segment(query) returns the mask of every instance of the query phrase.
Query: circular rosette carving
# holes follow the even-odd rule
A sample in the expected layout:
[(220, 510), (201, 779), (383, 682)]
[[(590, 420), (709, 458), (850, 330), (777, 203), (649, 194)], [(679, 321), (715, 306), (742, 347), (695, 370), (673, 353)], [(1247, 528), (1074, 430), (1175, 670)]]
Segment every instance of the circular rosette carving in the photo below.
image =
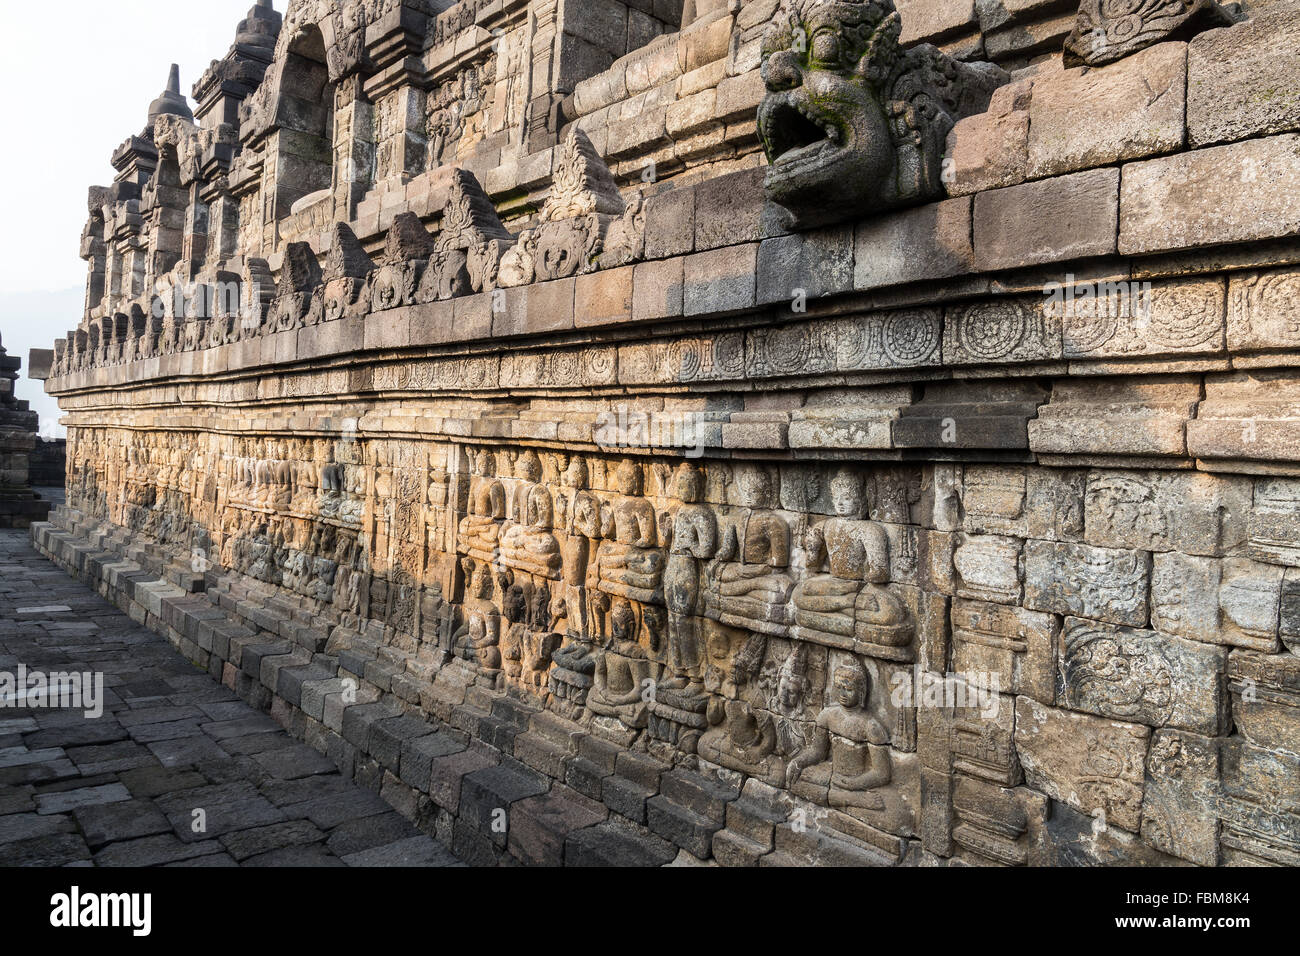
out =
[(997, 361), (1010, 355), (1027, 339), (1032, 319), (1031, 310), (1022, 303), (1009, 301), (988, 305), (973, 305), (958, 313), (956, 327), (956, 334), (960, 348), (973, 358), (985, 361)]
[(1220, 334), (1221, 289), (1214, 285), (1199, 286), (1169, 290), (1163, 298), (1162, 307), (1158, 310), (1148, 305), (1150, 317), (1150, 339), (1157, 344), (1168, 348), (1187, 349), (1205, 345)]
[(583, 356), (584, 364), (592, 381), (601, 383), (612, 381), (616, 366), (616, 351), (611, 348), (594, 348), (586, 351)]
[(1063, 311), (1063, 324), (1065, 347), (1067, 354), (1083, 355), (1101, 348), (1114, 338), (1118, 330), (1118, 311), (1108, 303), (1094, 301), (1085, 305), (1076, 305)]
[(702, 351), (710, 344), (699, 340), (686, 340), (673, 343), (669, 351), (669, 374), (682, 382), (692, 381), (698, 378), (704, 365)]
[(557, 386), (572, 386), (580, 384), (580, 357), (575, 351), (565, 350), (552, 353), (548, 356), (543, 356), (542, 361), (543, 378), (545, 384)]
[(761, 370), (769, 374), (787, 375), (810, 371), (813, 355), (812, 342), (808, 326), (791, 326), (774, 330), (762, 339), (763, 353), (760, 363)]
[(901, 365), (915, 364), (932, 357), (940, 341), (940, 328), (935, 313), (923, 310), (907, 310), (890, 313), (884, 320), (882, 329), (883, 349), (890, 360)]

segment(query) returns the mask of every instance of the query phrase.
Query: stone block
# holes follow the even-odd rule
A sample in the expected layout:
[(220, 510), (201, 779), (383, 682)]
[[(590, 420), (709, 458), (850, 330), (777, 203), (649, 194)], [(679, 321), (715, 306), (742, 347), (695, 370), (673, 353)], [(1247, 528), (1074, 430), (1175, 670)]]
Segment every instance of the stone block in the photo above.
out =
[(1147, 764), (1141, 822), (1141, 839), (1158, 850), (1203, 866), (1218, 866), (1220, 861), (1217, 810), (1221, 765), (1220, 742), (1200, 735), (1174, 730), (1160, 730), (1153, 735)]
[(699, 252), (758, 241), (762, 236), (763, 211), (766, 201), (763, 185), (764, 170), (756, 168), (707, 180), (695, 187), (695, 250)]
[(569, 278), (504, 290), (504, 308), (492, 312), (492, 333), (493, 337), (535, 335), (573, 328), (576, 280)]
[(953, 559), (956, 576), (956, 596), (968, 600), (1014, 605), (1020, 603), (1022, 578), (1021, 555), (1023, 542), (1014, 538), (998, 536), (958, 534)]
[(1125, 256), (1300, 235), (1300, 136), (1289, 134), (1199, 150), (1124, 166), (1120, 199), (1119, 251)]
[(1093, 470), (1088, 474), (1085, 498), (1085, 543), (1102, 547), (1138, 549), (1155, 552), (1180, 551), (1188, 555), (1222, 556), (1234, 552), (1246, 542), (1254, 491), (1251, 479), (1188, 473)]
[(1052, 401), (1039, 409), (1038, 420), (1029, 422), (1030, 447), (1035, 453), (1086, 456), (1181, 456), (1186, 454), (1188, 423), (1197, 415), (1201, 392), (1199, 382), (1187, 379), (1154, 382), (1129, 379), (1057, 381), (1053, 388)]
[(852, 229), (844, 227), (766, 239), (760, 244), (757, 262), (758, 285), (757, 304), (783, 304), (791, 307), (806, 308), (808, 304), (820, 298), (850, 291), (854, 288), (854, 254)]
[(1146, 626), (1149, 617), (1148, 592), (1150, 573), (1150, 556), (1147, 552), (1097, 548), (1075, 544), (1031, 540), (1025, 543), (1025, 606), (1031, 609), (1071, 615), (1139, 627)]
[(603, 270), (578, 277), (576, 281), (574, 312), (574, 325), (579, 328), (619, 324), (633, 320), (633, 287), (634, 267), (626, 267)]
[(1232, 651), (1229, 657), (1228, 675), (1234, 725), (1238, 733), (1255, 746), (1268, 751), (1281, 751), (1294, 756), (1300, 754), (1300, 658), (1289, 654), (1271, 655), (1243, 649)]
[(1120, 177), (1117, 169), (1097, 169), (980, 193), (974, 200), (974, 247), (976, 267), (983, 271), (1002, 270), (1115, 253)]
[(862, 290), (950, 277), (970, 272), (975, 267), (971, 238), (971, 199), (963, 197), (865, 220), (857, 226), (854, 262), (854, 288)]
[(645, 254), (647, 259), (660, 259), (688, 254), (694, 250), (695, 234), (695, 190), (690, 187), (678, 187), (650, 197), (645, 202)]
[(1117, 62), (1096, 68), (1079, 67), (1034, 80), (1028, 147), (1028, 176), (1036, 179), (1174, 151), (1184, 146), (1184, 129), (1187, 44), (1171, 42), (1156, 45)]
[(665, 260), (638, 263), (634, 268), (632, 308), (633, 320), (638, 322), (681, 317), (684, 306), (684, 259), (679, 257)]
[(1114, 626), (1067, 617), (1060, 638), (1058, 697), (1061, 707), (1156, 727), (1173, 727), (1212, 737), (1224, 732), (1229, 703), (1223, 689), (1228, 650), (1151, 631)]
[(1300, 11), (1282, 5), (1257, 13), (1252, 6), (1250, 18), (1233, 26), (1201, 33), (1189, 43), (1187, 121), (1191, 146), (1198, 147), (1300, 129), (1300, 73), (1295, 66), (1300, 57)]
[(1031, 697), (1041, 703), (1051, 705), (1056, 703), (1055, 674), (1055, 648), (1060, 625), (1056, 616), (993, 603), (955, 600), (951, 611), (952, 633), (952, 670), (957, 673), (975, 673), (996, 675), (997, 688), (1007, 693)]
[(1142, 725), (1081, 714), (1046, 706), (1023, 696), (1016, 701), (1015, 746), (1029, 786), (1086, 814), (1103, 813), (1105, 822), (1133, 832), (1139, 831), (1144, 782), (1146, 752), (1151, 729)]
[(1027, 177), (1030, 118), (1029, 114), (1033, 85), (1028, 79), (1006, 84), (993, 93), (988, 111), (961, 119), (948, 134), (945, 159), (950, 173), (946, 185), (949, 195), (957, 197), (1010, 186), (1023, 182)]
[(756, 303), (756, 278), (759, 243), (753, 242), (699, 253), (686, 258), (684, 266), (684, 315), (691, 316), (742, 311), (754, 308)]
[(511, 824), (508, 845), (511, 854), (527, 865), (542, 866), (563, 866), (565, 842), (573, 832), (602, 823), (609, 813), (601, 804), (563, 786), (554, 786), (549, 793), (519, 801), (510, 811)]

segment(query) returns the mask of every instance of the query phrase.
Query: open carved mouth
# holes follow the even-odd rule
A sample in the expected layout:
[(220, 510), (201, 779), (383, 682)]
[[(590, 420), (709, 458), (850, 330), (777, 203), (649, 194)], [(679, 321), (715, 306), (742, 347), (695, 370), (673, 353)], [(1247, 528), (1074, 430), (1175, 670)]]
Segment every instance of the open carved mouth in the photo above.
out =
[(763, 102), (760, 109), (759, 124), (760, 132), (769, 161), (772, 165), (800, 165), (820, 159), (823, 152), (840, 148), (843, 143), (843, 134), (838, 124), (829, 116), (810, 105), (805, 97), (771, 94)]

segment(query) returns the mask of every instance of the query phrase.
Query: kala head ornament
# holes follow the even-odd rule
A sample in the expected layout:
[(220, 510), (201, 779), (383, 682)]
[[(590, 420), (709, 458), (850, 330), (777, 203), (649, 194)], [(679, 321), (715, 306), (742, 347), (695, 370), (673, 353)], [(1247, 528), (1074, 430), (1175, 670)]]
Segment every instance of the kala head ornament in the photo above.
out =
[(759, 108), (758, 126), (770, 164), (765, 184), (770, 199), (787, 210), (793, 225), (807, 227), (924, 201), (942, 194), (941, 168), (946, 136), (957, 119), (986, 110), (992, 91), (1009, 79), (1005, 72), (989, 63), (963, 64), (927, 44), (904, 50), (899, 41), (901, 22), (891, 0), (784, 0), (763, 40), (763, 75), (767, 92)]

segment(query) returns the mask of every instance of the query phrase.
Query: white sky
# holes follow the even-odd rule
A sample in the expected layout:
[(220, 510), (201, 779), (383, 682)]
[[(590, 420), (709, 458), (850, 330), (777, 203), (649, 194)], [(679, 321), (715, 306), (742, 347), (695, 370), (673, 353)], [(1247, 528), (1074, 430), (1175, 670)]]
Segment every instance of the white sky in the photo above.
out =
[[(223, 57), (233, 42), (236, 28), (255, 0), (64, 0), (56, 5), (0, 0), (0, 35), (7, 40), (0, 62), (0, 115), (4, 118), (7, 143), (0, 151), (0, 181), (6, 190), (0, 229), (0, 338), (9, 354), (23, 359), (25, 373), (29, 348), (47, 346), (79, 323), (87, 266), (78, 256), (81, 231), (87, 218), (87, 187), (112, 183), (111, 154), (122, 141), (144, 129), (150, 102), (165, 88), (170, 63), (180, 64), (182, 92), (188, 97), (195, 81), (214, 59)], [(43, 430), (58, 416), (57, 407), (38, 384), (20, 377), (17, 393), (41, 413)], [(275, 7), (283, 13), (288, 0), (275, 0)]]

